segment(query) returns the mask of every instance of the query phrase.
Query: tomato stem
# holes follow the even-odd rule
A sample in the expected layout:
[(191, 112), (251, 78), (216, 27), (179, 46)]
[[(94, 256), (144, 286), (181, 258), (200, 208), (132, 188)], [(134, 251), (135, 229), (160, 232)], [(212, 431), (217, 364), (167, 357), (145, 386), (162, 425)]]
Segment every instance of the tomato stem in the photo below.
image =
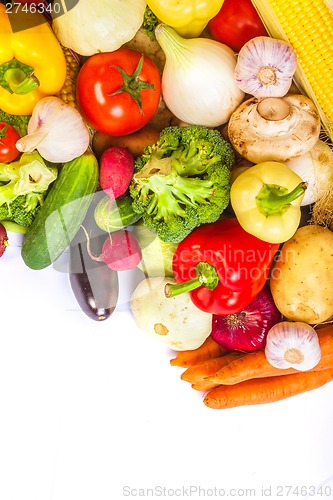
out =
[(155, 85), (144, 81), (140, 79), (140, 73), (142, 69), (144, 60), (144, 55), (142, 55), (135, 70), (132, 74), (127, 74), (121, 67), (117, 66), (111, 66), (117, 69), (121, 73), (123, 80), (123, 85), (119, 89), (112, 93), (106, 95), (113, 96), (119, 94), (123, 92), (127, 92), (135, 101), (139, 108), (141, 114), (143, 114), (142, 107), (141, 94), (142, 90), (151, 89), (155, 87)]

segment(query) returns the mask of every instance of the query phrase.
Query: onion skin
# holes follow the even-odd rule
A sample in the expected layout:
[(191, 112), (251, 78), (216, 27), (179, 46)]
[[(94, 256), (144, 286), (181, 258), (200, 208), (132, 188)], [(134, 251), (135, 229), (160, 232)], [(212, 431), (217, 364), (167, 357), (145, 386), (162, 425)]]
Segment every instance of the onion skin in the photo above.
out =
[(155, 31), (156, 38), (166, 56), (166, 60), (162, 75), (162, 89), (163, 99), (167, 107), (177, 119), (188, 124), (204, 125), (210, 128), (220, 126), (228, 122), (231, 115), (242, 102), (244, 98), (244, 93), (237, 85), (234, 78), (234, 71), (236, 64), (236, 55), (231, 48), (214, 40), (206, 38), (195, 38), (185, 39), (169, 26), (160, 22)]
[(241, 311), (234, 314), (223, 316), (213, 315), (211, 336), (215, 341), (226, 349), (236, 351), (251, 352), (265, 348), (267, 334), (271, 327), (282, 320), (282, 315), (276, 307), (269, 289), (265, 286), (249, 305)]

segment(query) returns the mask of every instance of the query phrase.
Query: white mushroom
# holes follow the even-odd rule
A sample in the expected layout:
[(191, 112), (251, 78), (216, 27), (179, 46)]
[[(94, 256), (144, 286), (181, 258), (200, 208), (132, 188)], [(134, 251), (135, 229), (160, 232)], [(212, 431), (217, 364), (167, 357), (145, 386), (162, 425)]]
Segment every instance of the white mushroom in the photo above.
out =
[(235, 150), (246, 159), (253, 163), (258, 163), (271, 160), (283, 162), (288, 159), (300, 156), (311, 150), (319, 139), (321, 124), (319, 115), (312, 101), (306, 96), (299, 94), (289, 94), (283, 97), (270, 97), (259, 100), (253, 97), (243, 102), (231, 115), (228, 125), (228, 136)]

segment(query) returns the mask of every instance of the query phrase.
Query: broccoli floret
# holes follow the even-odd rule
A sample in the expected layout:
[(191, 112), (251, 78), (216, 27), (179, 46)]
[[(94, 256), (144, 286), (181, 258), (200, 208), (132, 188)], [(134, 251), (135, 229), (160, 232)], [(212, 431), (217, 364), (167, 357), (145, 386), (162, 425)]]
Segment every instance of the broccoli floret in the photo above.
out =
[(132, 198), (132, 208), (138, 213), (142, 214), (142, 221), (148, 228), (155, 232), (162, 241), (177, 243), (181, 241), (196, 227), (202, 224), (214, 222), (219, 219), (223, 211), (229, 205), (230, 181), (230, 169), (234, 162), (234, 154), (230, 145), (222, 136), (219, 131), (196, 125), (184, 126), (186, 127), (173, 126), (163, 129), (157, 142), (146, 147), (142, 156), (138, 157), (135, 162), (135, 172), (130, 185), (130, 194)]
[(54, 167), (49, 168), (44, 161), (38, 152), (35, 151), (30, 153), (23, 153), (19, 160), (9, 163), (0, 163), (0, 182), (4, 184), (0, 186), (0, 206), (6, 203), (10, 203), (16, 198), (21, 195), (25, 195), (29, 193), (40, 193), (46, 191), (51, 183), (57, 178), (57, 169)]
[(23, 153), (19, 160), (9, 163), (0, 163), (0, 220), (10, 220), (24, 226), (30, 226), (43, 202), (45, 196), (51, 183), (57, 178), (58, 171), (56, 167), (47, 165), (38, 152), (35, 151), (31, 153)]
[(159, 19), (156, 16), (152, 11), (148, 5), (147, 5), (145, 10), (143, 22), (142, 24), (142, 28), (144, 32), (152, 41), (156, 40), (155, 31), (155, 29), (159, 23)]
[(0, 206), (0, 221), (11, 221), (22, 226), (26, 227), (30, 227), (43, 203), (44, 199), (44, 194), (38, 193), (30, 193), (25, 196), (21, 195), (16, 198), (10, 203), (5, 203)]
[(22, 137), (26, 135), (27, 135), (27, 129), (29, 121), (31, 117), (30, 115), (15, 115), (9, 114), (4, 111), (0, 109), (0, 121), (3, 122), (8, 123), (14, 127), (20, 135)]

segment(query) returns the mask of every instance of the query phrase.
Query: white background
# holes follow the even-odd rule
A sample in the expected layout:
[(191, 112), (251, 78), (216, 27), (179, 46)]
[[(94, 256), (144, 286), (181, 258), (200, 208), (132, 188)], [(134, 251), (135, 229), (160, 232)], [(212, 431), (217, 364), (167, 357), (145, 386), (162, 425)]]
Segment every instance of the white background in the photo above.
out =
[[(0, 500), (120, 500), (124, 498), (177, 498), (181, 491), (184, 498), (223, 498), (222, 494), (242, 498), (314, 498), (322, 500), (333, 497), (333, 382), (315, 391), (273, 404), (216, 411), (206, 408), (202, 402), (202, 396), (179, 378), (183, 369), (170, 366), (171, 352), (137, 329), (130, 315), (128, 301), (138, 278), (136, 273), (127, 272), (120, 275), (120, 298), (116, 312), (106, 321), (98, 323), (90, 319), (79, 309), (69, 286), (68, 274), (54, 270), (53, 265), (42, 271), (32, 271), (25, 266), (20, 256), (20, 237), (10, 233), (11, 245), (0, 260)], [(319, 495), (312, 495), (311, 485), (316, 487), (321, 484), (330, 486)], [(287, 486), (304, 487), (297, 495), (288, 490)]]

